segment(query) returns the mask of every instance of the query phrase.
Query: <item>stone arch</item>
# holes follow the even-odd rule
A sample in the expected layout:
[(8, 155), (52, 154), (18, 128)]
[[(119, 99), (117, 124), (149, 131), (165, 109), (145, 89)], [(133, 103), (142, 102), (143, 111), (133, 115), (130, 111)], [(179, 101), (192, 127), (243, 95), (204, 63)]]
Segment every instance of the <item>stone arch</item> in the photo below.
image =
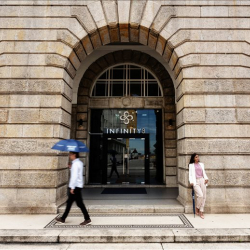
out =
[[(71, 137), (75, 137), (76, 139), (85, 141), (88, 145), (89, 136), (88, 135), (88, 130), (89, 108), (128, 108), (132, 107), (141, 108), (159, 108), (163, 110), (164, 118), (163, 117), (164, 125), (164, 160), (163, 160), (165, 168), (163, 172), (165, 173), (164, 180), (166, 180), (166, 186), (173, 187), (177, 185), (176, 176), (176, 160), (177, 154), (176, 150), (177, 146), (176, 132), (175, 119), (176, 121), (175, 98), (175, 92), (173, 83), (165, 67), (154, 58), (146, 53), (134, 50), (122, 50), (109, 53), (101, 57), (91, 64), (84, 74), (80, 83), (78, 94), (78, 100), (77, 105), (73, 105), (72, 126)], [(94, 99), (91, 95), (90, 91), (97, 77), (109, 67), (121, 63), (134, 63), (150, 70), (153, 74), (157, 76), (158, 80), (161, 85), (163, 92), (163, 97), (135, 97), (130, 98), (130, 104), (126, 106), (122, 104), (124, 99), (128, 99), (128, 97), (106, 98), (108, 97)], [(77, 121), (81, 119), (83, 120), (83, 126), (79, 127), (78, 128)], [(173, 124), (169, 124), (170, 118), (173, 122)]]
[[(173, 70), (173, 67), (169, 67), (169, 71), (168, 72), (173, 80), (177, 79), (178, 76), (182, 67), (178, 63), (178, 56), (174, 51), (174, 47), (170, 41), (168, 41), (162, 36), (153, 28), (149, 28), (142, 26), (138, 24), (121, 24), (116, 25), (115, 27), (109, 25), (98, 28), (91, 32), (87, 34), (81, 39), (73, 42), (71, 45), (68, 40), (70, 36), (61, 36), (61, 41), (67, 44), (69, 44), (72, 50), (67, 60), (63, 62), (63, 66), (66, 72), (74, 79), (76, 72), (79, 68), (82, 62), (95, 50), (105, 45), (112, 44), (123, 44), (125, 41), (126, 45), (130, 43), (135, 44), (145, 45), (154, 50), (171, 66), (178, 68), (178, 70)], [(173, 55), (173, 61), (170, 65), (170, 60)]]

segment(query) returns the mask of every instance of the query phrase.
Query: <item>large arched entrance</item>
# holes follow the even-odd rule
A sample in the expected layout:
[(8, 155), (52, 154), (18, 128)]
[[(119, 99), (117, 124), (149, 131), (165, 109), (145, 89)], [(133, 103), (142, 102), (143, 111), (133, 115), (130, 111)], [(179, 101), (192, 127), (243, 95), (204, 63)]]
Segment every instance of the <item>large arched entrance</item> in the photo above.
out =
[[(83, 156), (87, 167), (85, 179), (87, 184), (136, 184), (165, 185), (169, 187), (177, 187), (176, 154), (176, 131), (175, 122), (176, 118), (174, 88), (172, 81), (165, 67), (153, 57), (146, 53), (135, 50), (121, 50), (108, 53), (94, 61), (85, 72), (80, 82), (78, 91), (77, 104), (73, 105), (72, 126), (71, 136), (84, 141), (90, 148), (90, 154)], [(114, 154), (116, 162), (119, 178), (115, 173), (109, 178), (112, 166), (112, 161)], [(124, 122), (127, 117), (132, 119)]]

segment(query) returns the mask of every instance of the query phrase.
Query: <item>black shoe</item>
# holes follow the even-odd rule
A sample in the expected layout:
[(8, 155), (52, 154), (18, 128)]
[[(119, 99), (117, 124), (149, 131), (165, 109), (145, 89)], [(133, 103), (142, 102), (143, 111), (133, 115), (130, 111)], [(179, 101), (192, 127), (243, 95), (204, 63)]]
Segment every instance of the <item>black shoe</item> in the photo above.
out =
[(55, 219), (58, 223), (63, 224), (65, 223), (65, 220), (60, 217), (59, 218), (55, 218)]
[(92, 224), (91, 219), (87, 220), (86, 220), (79, 225), (84, 226), (91, 225)]

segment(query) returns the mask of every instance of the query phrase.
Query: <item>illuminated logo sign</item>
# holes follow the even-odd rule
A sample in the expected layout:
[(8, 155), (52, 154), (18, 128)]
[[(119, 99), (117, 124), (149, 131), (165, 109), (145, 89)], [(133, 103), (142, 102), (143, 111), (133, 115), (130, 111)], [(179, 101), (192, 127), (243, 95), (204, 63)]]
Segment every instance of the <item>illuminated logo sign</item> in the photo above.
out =
[(130, 121), (133, 120), (133, 116), (128, 114), (130, 113), (127, 111), (126, 110), (122, 116), (120, 116), (120, 120), (124, 122), (123, 123), (127, 125), (127, 123), (128, 125)]
[[(138, 134), (142, 133), (142, 134), (146, 133), (145, 128), (136, 128), (130, 127), (132, 128), (104, 128), (104, 133), (111, 134), (119, 134), (117, 133), (124, 134)], [(126, 111), (120, 116), (120, 120), (123, 124), (127, 125), (131, 122), (129, 121), (134, 121), (134, 119), (133, 115), (130, 115), (128, 111)]]

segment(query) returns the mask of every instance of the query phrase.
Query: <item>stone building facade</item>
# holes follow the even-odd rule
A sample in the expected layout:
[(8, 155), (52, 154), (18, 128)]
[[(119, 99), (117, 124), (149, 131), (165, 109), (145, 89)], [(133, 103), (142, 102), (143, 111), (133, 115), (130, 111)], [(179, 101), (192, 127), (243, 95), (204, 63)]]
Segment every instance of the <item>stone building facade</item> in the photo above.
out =
[[(76, 138), (90, 144), (90, 123), (91, 109), (97, 108), (144, 109), (161, 109), (163, 113), (163, 177), (166, 187), (178, 187), (179, 191), (178, 199), (189, 213), (192, 208), (190, 189), (188, 182), (188, 164), (191, 153), (197, 152), (205, 164), (210, 181), (207, 196), (207, 212), (218, 213), (233, 213), (250, 212), (250, 73), (250, 44), (250, 1), (224, 0), (198, 0), (194, 1), (174, 0), (93, 0), (58, 1), (28, 0), (24, 1), (0, 0), (0, 209), (0, 213), (56, 213), (58, 206), (65, 202), (68, 177), (68, 156), (50, 149), (52, 145), (60, 139)], [(121, 63), (131, 63), (144, 67), (154, 74), (160, 83), (163, 94), (161, 98), (128, 96), (120, 97), (92, 98), (91, 92), (97, 76), (110, 67)], [(80, 155), (86, 164), (86, 183), (88, 184), (89, 158), (87, 154)], [(81, 118), (82, 124), (77, 126)]]

